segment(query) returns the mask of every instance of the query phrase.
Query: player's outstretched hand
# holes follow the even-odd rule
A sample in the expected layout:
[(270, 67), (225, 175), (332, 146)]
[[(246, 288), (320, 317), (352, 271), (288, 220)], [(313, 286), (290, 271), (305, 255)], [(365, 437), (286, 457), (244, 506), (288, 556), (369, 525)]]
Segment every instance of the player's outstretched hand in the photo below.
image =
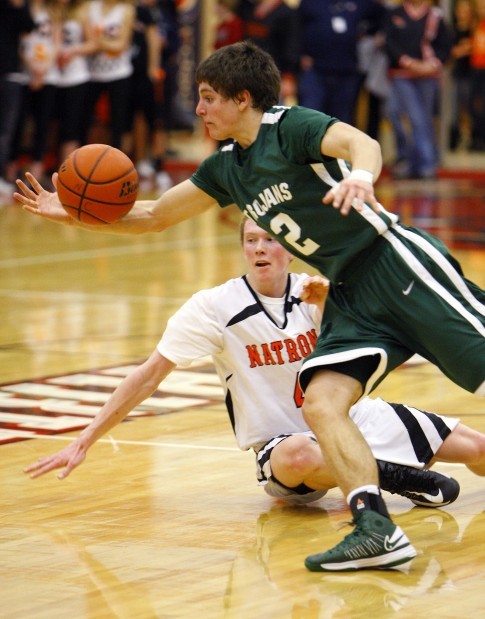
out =
[(38, 460), (24, 469), (24, 473), (28, 474), (32, 478), (36, 478), (54, 469), (63, 468), (57, 475), (58, 479), (63, 479), (69, 475), (72, 470), (78, 466), (85, 460), (87, 448), (81, 444), (77, 438), (75, 441), (56, 453), (49, 456), (43, 457)]
[[(13, 194), (15, 199), (21, 203), (23, 209), (29, 212), (58, 223), (72, 224), (74, 220), (69, 216), (59, 201), (57, 192), (50, 192), (43, 188), (36, 178), (30, 173), (26, 171), (26, 177), (31, 186), (30, 187), (20, 179), (17, 179), (16, 183), (20, 191)], [(57, 171), (52, 177), (54, 187), (57, 187)]]
[(323, 307), (329, 290), (330, 283), (327, 279), (320, 276), (310, 276), (303, 281), (302, 286), (302, 291), (300, 295), (301, 300), (309, 304), (313, 304), (318, 306)]
[(347, 215), (352, 207), (359, 211), (363, 209), (366, 203), (371, 206), (374, 211), (379, 213), (381, 208), (374, 194), (374, 187), (372, 183), (357, 179), (346, 178), (326, 193), (323, 199), (323, 204), (332, 204), (334, 208), (339, 209), (342, 215)]

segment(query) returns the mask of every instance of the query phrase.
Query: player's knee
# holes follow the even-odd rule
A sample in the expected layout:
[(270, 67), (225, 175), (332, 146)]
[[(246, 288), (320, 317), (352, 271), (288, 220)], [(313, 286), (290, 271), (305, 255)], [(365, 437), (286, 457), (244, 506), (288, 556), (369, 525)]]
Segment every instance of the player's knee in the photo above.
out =
[(305, 400), (301, 409), (303, 417), (306, 422), (314, 432), (317, 428), (327, 424), (331, 424), (333, 420), (338, 419), (340, 415), (347, 416), (348, 412), (348, 408), (340, 406), (338, 402), (329, 400), (326, 396), (315, 398), (307, 398), (305, 394)]
[(312, 427), (312, 422), (317, 419), (326, 418), (330, 418), (333, 414), (332, 407), (325, 397), (312, 397), (311, 393), (305, 395), (305, 399), (301, 409), (303, 417), (310, 427)]
[(318, 469), (322, 464), (322, 458), (321, 451), (317, 443), (308, 436), (295, 435), (288, 438), (280, 445), (284, 448), (279, 455), (281, 461), (285, 468), (304, 477)]
[(350, 408), (358, 399), (362, 392), (362, 387), (355, 379), (335, 372), (320, 372), (313, 376), (305, 392), (305, 397), (302, 408), (303, 417), (312, 430), (325, 424), (348, 416)]
[(485, 435), (481, 434), (472, 441), (468, 453), (467, 463), (468, 468), (478, 475), (485, 476)]

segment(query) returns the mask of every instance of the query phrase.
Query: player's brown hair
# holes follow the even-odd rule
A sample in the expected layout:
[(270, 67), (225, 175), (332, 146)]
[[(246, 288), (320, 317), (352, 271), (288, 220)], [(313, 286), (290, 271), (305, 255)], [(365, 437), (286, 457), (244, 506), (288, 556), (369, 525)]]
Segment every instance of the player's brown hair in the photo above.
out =
[(239, 226), (239, 235), (241, 244), (243, 244), (244, 238), (244, 233), (246, 222), (250, 220), (249, 216), (243, 215), (241, 218)]
[(208, 58), (201, 62), (196, 71), (196, 80), (198, 84), (205, 82), (224, 98), (237, 100), (239, 94), (246, 90), (250, 93), (252, 100), (252, 107), (264, 111), (279, 103), (281, 75), (272, 57), (266, 52), (250, 41), (243, 41), (223, 47), (211, 54)]

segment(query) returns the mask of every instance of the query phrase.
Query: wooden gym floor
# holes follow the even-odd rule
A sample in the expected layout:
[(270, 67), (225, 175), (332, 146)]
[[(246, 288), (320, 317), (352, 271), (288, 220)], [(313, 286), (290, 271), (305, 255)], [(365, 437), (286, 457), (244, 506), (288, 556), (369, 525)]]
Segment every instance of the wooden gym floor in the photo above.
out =
[[(302, 562), (306, 555), (326, 549), (344, 537), (340, 525), (350, 518), (338, 490), (311, 507), (294, 508), (272, 501), (255, 483), (253, 455), (237, 450), (210, 361), (173, 374), (169, 382), (126, 421), (91, 449), (87, 461), (66, 480), (60, 482), (53, 473), (34, 481), (22, 474), (22, 467), (67, 443), (91, 419), (121, 377), (154, 349), (170, 315), (197, 289), (213, 286), (244, 271), (236, 230), (238, 212), (213, 212), (162, 234), (138, 238), (91, 234), (40, 221), (12, 205), (0, 208), (0, 437), (1, 473), (0, 584), (3, 619), (218, 618), (338, 619), (345, 618), (447, 618), (484, 616), (485, 530), (485, 482), (460, 465), (436, 467), (460, 480), (462, 490), (457, 502), (444, 509), (417, 508), (404, 498), (387, 494), (389, 509), (420, 552), (409, 574), (368, 571), (327, 575), (306, 572)], [(404, 221), (431, 230), (453, 246), (469, 278), (485, 286), (485, 176), (464, 176), (423, 183), (380, 180), (378, 194), (387, 208), (400, 212)], [(485, 432), (484, 402), (454, 386), (429, 364), (407, 365), (388, 378), (375, 395), (462, 418), (468, 425)]]

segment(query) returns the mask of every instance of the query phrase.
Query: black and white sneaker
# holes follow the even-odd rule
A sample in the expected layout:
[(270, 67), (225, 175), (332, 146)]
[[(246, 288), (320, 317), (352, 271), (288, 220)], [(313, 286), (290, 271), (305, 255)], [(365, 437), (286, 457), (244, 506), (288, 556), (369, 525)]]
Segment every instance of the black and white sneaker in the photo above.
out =
[(444, 474), (429, 470), (400, 465), (377, 459), (380, 487), (384, 490), (394, 494), (398, 494), (411, 500), (415, 505), (427, 507), (441, 507), (449, 504), (456, 500), (460, 491), (459, 483), (454, 479)]

